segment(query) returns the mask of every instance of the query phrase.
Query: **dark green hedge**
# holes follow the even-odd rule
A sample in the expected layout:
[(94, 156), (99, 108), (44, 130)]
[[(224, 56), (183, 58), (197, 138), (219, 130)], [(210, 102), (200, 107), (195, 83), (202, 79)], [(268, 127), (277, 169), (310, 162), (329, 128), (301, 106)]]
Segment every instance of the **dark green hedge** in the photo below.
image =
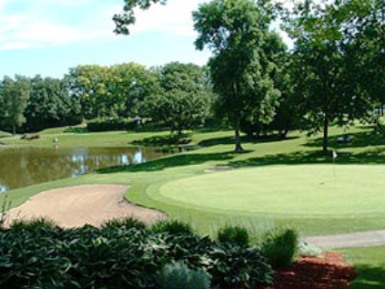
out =
[(138, 127), (137, 122), (133, 120), (129, 119), (125, 119), (118, 118), (114, 119), (100, 120), (89, 122), (87, 125), (87, 131), (92, 132), (112, 131), (125, 130), (132, 130)]

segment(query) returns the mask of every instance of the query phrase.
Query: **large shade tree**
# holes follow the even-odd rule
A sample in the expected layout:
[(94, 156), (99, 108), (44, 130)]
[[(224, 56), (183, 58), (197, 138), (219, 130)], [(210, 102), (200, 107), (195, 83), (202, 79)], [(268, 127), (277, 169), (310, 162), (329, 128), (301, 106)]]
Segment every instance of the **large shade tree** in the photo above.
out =
[(323, 131), (323, 152), (328, 152), (328, 143), (329, 125), (334, 122), (341, 126), (345, 126), (351, 123), (356, 119), (366, 117), (372, 102), (367, 92), (356, 85), (355, 79), (362, 56), (354, 53), (346, 35), (349, 30), (356, 31), (358, 26), (356, 18), (359, 14), (357, 9), (360, 5), (361, 0), (329, 1), (321, 1), (307, 0), (302, 2), (298, 2), (285, 18), (285, 29), (295, 41), (292, 59), (293, 67), (292, 71), (295, 81), (294, 87), (298, 100), (298, 106), (305, 116), (305, 128), (311, 133)]
[(207, 47), (214, 53), (209, 62), (214, 90), (218, 95), (218, 110), (226, 115), (235, 132), (235, 152), (243, 151), (240, 138), (240, 124), (242, 119), (252, 119), (262, 123), (270, 123), (274, 115), (274, 111), (280, 92), (275, 88), (271, 73), (274, 65), (269, 58), (266, 44), (270, 35), (269, 26), (273, 17), (272, 8), (268, 1), (236, 0), (215, 0), (202, 4), (197, 11), (193, 12), (195, 30), (199, 33), (195, 43), (196, 48), (201, 50)]
[(62, 80), (48, 77), (43, 78), (39, 75), (37, 75), (30, 79), (30, 97), (25, 112), (26, 122), (23, 126), (23, 129), (27, 131), (34, 131), (43, 129), (48, 127), (72, 124), (77, 124), (80, 120), (80, 110), (75, 101), (70, 95), (68, 90)]
[(26, 120), (24, 114), (25, 109), (27, 105), (30, 94), (30, 86), (28, 78), (21, 76), (17, 75), (15, 79), (5, 76), (3, 80), (0, 84), (0, 107), (2, 126), (4, 130), (10, 131), (15, 135), (17, 131), (17, 128), (24, 124)]
[(172, 131), (177, 133), (177, 138), (181, 137), (183, 130), (191, 128), (195, 125), (202, 124), (208, 115), (212, 93), (211, 88), (207, 80), (204, 68), (194, 64), (185, 64), (177, 62), (172, 62), (158, 69), (160, 88), (156, 93), (144, 100), (147, 116), (156, 122), (161, 122), (167, 125)]

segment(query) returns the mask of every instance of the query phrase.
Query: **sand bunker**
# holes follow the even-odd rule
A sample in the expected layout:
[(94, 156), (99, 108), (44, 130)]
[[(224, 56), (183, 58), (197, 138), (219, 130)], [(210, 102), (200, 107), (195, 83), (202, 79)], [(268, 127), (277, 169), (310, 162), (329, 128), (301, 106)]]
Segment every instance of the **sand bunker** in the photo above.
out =
[(36, 195), (20, 206), (10, 210), (7, 215), (7, 222), (11, 222), (16, 219), (29, 219), (39, 217), (48, 217), (63, 227), (78, 227), (87, 224), (98, 226), (107, 220), (115, 218), (124, 218), (130, 216), (148, 223), (167, 218), (166, 215), (156, 210), (146, 208), (129, 203), (124, 198), (124, 194), (129, 187), (121, 185), (83, 185), (78, 186), (55, 189), (43, 192)]

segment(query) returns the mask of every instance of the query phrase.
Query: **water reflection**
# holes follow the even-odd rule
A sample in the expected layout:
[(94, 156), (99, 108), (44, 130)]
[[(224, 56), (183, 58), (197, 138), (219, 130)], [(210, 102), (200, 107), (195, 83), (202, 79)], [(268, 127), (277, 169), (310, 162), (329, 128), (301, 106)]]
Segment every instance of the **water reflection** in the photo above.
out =
[(99, 169), (112, 166), (126, 166), (145, 162), (152, 159), (160, 157), (168, 153), (158, 151), (153, 148), (89, 148), (84, 147), (73, 149), (64, 149), (60, 148), (54, 149), (18, 148), (6, 149), (0, 149), (0, 192), (10, 189), (22, 187), (38, 183), (45, 182), (70, 177), (75, 177)]

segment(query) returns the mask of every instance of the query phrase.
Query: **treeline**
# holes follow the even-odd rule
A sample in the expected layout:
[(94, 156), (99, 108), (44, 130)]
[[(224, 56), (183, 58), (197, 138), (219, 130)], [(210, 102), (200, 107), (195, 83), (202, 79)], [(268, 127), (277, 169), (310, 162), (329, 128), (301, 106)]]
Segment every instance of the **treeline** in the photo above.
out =
[[(139, 64), (129, 63), (108, 67), (89, 65), (72, 68), (62, 80), (42, 79), (38, 77), (31, 79), (19, 76), (13, 80), (5, 76), (0, 88), (1, 129), (10, 131), (23, 130), (35, 130), (52, 125), (75, 123), (85, 119), (109, 120), (107, 124), (102, 123), (99, 128), (123, 125), (128, 121), (144, 121), (163, 125), (180, 135), (184, 129), (210, 122), (224, 123), (235, 130), (236, 151), (242, 151), (240, 140), (241, 130), (252, 137), (274, 132), (284, 137), (289, 130), (301, 129), (311, 133), (322, 131), (324, 136), (323, 151), (327, 151), (329, 125), (349, 126), (356, 120), (374, 120), (374, 110), (385, 103), (385, 8), (383, 0), (352, 0), (323, 2), (315, 1), (298, 2), (290, 10), (265, 0), (214, 0), (203, 4), (193, 13), (194, 27), (198, 34), (195, 44), (197, 49), (209, 48), (213, 54), (205, 68), (192, 64), (170, 63), (165, 66), (147, 69)], [(289, 50), (284, 44), (280, 35), (270, 30), (271, 23), (279, 17), (282, 22), (282, 27), (294, 41), (294, 47)]]
[(133, 63), (126, 63), (112, 66), (84, 65), (71, 68), (68, 73), (63, 79), (43, 78), (38, 75), (32, 78), (17, 76), (13, 79), (7, 76), (0, 82), (0, 108), (1, 114), (0, 129), (14, 133), (21, 132), (37, 131), (48, 127), (79, 124), (84, 120), (98, 119), (104, 123), (97, 127), (118, 128), (131, 121), (140, 122), (145, 120), (165, 125), (174, 131), (180, 134), (182, 130), (204, 122), (209, 113), (212, 94), (208, 72), (205, 68), (192, 64), (185, 64), (174, 62), (161, 67), (147, 69), (141, 65)]

